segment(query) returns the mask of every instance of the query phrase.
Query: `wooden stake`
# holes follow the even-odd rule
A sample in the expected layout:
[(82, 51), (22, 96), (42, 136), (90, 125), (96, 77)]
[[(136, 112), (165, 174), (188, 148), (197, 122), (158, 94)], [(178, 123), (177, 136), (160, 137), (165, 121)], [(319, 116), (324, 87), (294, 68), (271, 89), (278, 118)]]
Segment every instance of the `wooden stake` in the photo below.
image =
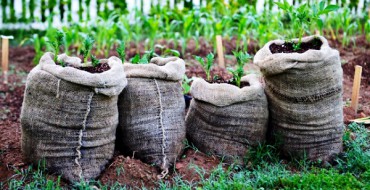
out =
[(9, 52), (9, 39), (13, 39), (13, 36), (1, 36), (2, 40), (2, 69), (4, 77), (4, 83), (7, 84), (8, 80), (8, 75), (7, 77), (8, 72)]
[(355, 73), (353, 82), (352, 95), (351, 102), (351, 106), (354, 110), (357, 115), (358, 104), (358, 102), (360, 91), (360, 86), (361, 82), (362, 68), (361, 66), (356, 65), (355, 69)]
[(225, 68), (224, 54), (223, 52), (222, 37), (219, 35), (216, 36), (217, 47), (217, 51), (219, 63), (219, 65), (221, 68)]

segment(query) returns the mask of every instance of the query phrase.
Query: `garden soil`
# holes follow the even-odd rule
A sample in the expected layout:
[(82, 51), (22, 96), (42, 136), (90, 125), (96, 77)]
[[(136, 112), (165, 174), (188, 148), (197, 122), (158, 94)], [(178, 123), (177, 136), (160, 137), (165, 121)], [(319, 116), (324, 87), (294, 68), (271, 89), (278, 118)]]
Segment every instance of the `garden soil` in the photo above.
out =
[[(27, 74), (34, 66), (32, 62), (35, 53), (32, 47), (16, 47), (10, 49), (10, 53), (9, 58), (10, 62), (9, 81), (8, 85), (3, 84), (3, 76), (0, 77), (0, 182), (4, 182), (15, 174), (16, 170), (29, 167), (23, 163), (22, 158), (20, 141), (21, 137), (19, 117), (23, 96)], [(148, 187), (154, 187), (152, 182), (148, 182), (147, 177), (148, 172), (157, 172), (154, 167), (148, 165), (136, 159), (134, 155), (119, 155), (117, 151), (115, 155), (108, 166), (106, 170), (98, 179), (105, 183), (116, 181), (133, 186), (139, 181)], [(351, 97), (353, 73), (354, 65), (359, 64), (365, 65), (366, 57), (369, 57), (370, 43), (366, 42), (362, 37), (357, 38), (357, 46), (347, 46), (344, 49), (337, 40), (329, 40), (331, 47), (338, 49), (342, 60), (345, 63), (343, 67), (344, 71), (343, 86), (344, 88), (343, 101), (348, 104)], [(175, 170), (172, 169), (165, 180), (169, 180), (176, 176), (184, 176), (183, 179), (194, 182), (200, 179), (196, 173), (195, 166), (203, 168), (208, 172), (215, 168), (220, 163), (219, 159), (187, 148), (184, 153), (175, 165)], [(356, 113), (348, 107), (344, 108), (344, 117), (346, 122), (357, 117), (370, 116), (370, 85), (366, 85), (362, 82), (360, 94), (360, 110)], [(187, 61), (187, 68), (186, 73), (189, 77), (194, 76), (203, 76), (199, 66), (195, 64), (194, 60)], [(116, 174), (122, 163), (124, 168), (129, 168), (131, 163), (131, 169), (125, 171), (125, 177)], [(136, 48), (132, 44), (128, 51), (132, 51), (136, 53)], [(364, 67), (363, 72), (370, 72), (370, 67)], [(215, 67), (215, 73), (220, 73), (222, 69)], [(117, 54), (113, 51), (111, 51), (109, 56)], [(227, 63), (233, 61), (226, 58)], [(225, 47), (230, 44), (224, 43)], [(231, 44), (230, 47), (236, 47)], [(56, 177), (51, 175), (50, 178)], [(204, 52), (205, 56), (208, 52)]]

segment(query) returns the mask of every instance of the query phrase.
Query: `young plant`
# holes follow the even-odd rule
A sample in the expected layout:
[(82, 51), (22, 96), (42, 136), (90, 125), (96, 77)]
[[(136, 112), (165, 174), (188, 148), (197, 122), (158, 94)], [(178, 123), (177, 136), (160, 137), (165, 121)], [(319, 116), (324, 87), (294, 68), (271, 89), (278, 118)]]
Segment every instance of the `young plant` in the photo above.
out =
[(53, 38), (55, 38), (50, 41), (48, 41), (48, 43), (51, 47), (52, 50), (54, 54), (54, 62), (57, 63), (57, 57), (59, 53), (60, 48), (64, 43), (64, 39), (65, 35), (64, 32), (60, 31), (61, 30), (56, 30), (56, 31), (53, 37)]
[(159, 56), (153, 51), (155, 50), (149, 50), (151, 51), (146, 51), (144, 55), (140, 58), (140, 56), (141, 55), (137, 54), (131, 59), (131, 63), (136, 64), (148, 64), (151, 58)]
[(240, 87), (241, 82), (241, 78), (245, 75), (244, 67), (248, 60), (252, 58), (246, 51), (245, 53), (240, 51), (241, 52), (233, 52), (234, 56), (236, 57), (237, 63), (236, 69), (230, 68), (226, 69), (233, 75), (233, 82), (235, 82), (236, 86)]
[(125, 50), (125, 42), (123, 41), (119, 41), (119, 46), (116, 50), (116, 52), (117, 52), (119, 56), (122, 61), (122, 63), (124, 63), (126, 55)]
[(176, 56), (176, 57), (180, 56), (180, 52), (174, 49), (171, 49), (166, 46), (163, 46), (159, 44), (157, 44), (156, 43), (155, 48), (157, 48), (161, 50), (161, 56)]
[(190, 83), (194, 80), (193, 78), (189, 78), (185, 75), (184, 74), (182, 83), (183, 93), (184, 95), (189, 94), (191, 86), (190, 87)]
[(201, 65), (205, 71), (206, 73), (206, 78), (209, 82), (211, 79), (210, 71), (211, 71), (214, 59), (214, 55), (213, 53), (209, 53), (206, 57), (206, 61), (202, 58), (198, 56), (195, 56), (195, 58)]
[(92, 48), (95, 41), (92, 37), (88, 35), (83, 42), (83, 44), (81, 45), (83, 45), (81, 50), (80, 53), (83, 57), (84, 63), (87, 63), (87, 60), (91, 53)]
[(293, 24), (293, 28), (294, 28), (298, 29), (297, 30), (293, 32), (297, 34), (299, 38), (299, 39), (298, 43), (294, 45), (294, 50), (296, 50), (300, 49), (302, 36), (303, 36), (305, 31), (309, 31), (309, 29), (313, 23), (316, 23), (319, 28), (322, 29), (323, 25), (323, 21), (320, 16), (324, 14), (328, 14), (328, 13), (336, 10), (340, 7), (336, 5), (331, 5), (325, 6), (325, 1), (321, 1), (318, 5), (314, 4), (309, 5), (306, 3), (303, 4), (298, 7), (293, 6), (295, 5), (290, 5), (287, 0), (283, 0), (285, 1), (283, 3), (279, 2), (275, 2), (275, 3), (278, 7), (286, 12), (292, 20)]
[(99, 59), (98, 59), (93, 55), (91, 55), (91, 59), (92, 65), (93, 67), (97, 67), (98, 66), (100, 62)]

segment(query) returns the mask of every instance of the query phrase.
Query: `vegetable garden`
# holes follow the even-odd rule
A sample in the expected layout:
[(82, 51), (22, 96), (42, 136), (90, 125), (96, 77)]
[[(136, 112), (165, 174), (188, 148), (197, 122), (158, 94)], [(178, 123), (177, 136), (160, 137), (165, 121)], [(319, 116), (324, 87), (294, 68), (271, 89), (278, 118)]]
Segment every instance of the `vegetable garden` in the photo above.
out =
[(247, 1), (243, 0), (105, 1), (100, 0), (18, 1), (2, 0), (0, 33), (2, 37), (2, 61), (0, 87), (0, 189), (370, 189), (370, 4), (369, 0), (355, 1)]

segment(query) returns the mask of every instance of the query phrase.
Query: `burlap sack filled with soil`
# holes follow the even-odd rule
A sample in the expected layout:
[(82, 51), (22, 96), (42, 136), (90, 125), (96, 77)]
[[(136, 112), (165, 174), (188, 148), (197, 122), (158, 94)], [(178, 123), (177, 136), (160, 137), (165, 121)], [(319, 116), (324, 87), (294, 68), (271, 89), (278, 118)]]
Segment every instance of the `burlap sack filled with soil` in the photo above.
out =
[(328, 160), (331, 155), (338, 153), (342, 150), (343, 118), (342, 107), (342, 71), (340, 59), (338, 51), (330, 48), (326, 39), (320, 36), (318, 37), (310, 36), (302, 39), (303, 42), (308, 42), (317, 37), (323, 43), (320, 50), (309, 50), (303, 53), (280, 53), (272, 54), (268, 46), (274, 43), (280, 45), (285, 41), (278, 40), (272, 41), (266, 44), (262, 49), (258, 51), (254, 58), (254, 63), (258, 65), (264, 75), (266, 84), (265, 90), (268, 98), (269, 104), (271, 131), (277, 143), (281, 144), (281, 152), (288, 156), (299, 157), (304, 157), (314, 160)]
[[(70, 181), (79, 181), (82, 179), (90, 179), (95, 178), (99, 175), (113, 155), (116, 130), (118, 123), (118, 114), (117, 103), (119, 94), (127, 84), (122, 63), (118, 58), (112, 57), (106, 60), (101, 60), (101, 62), (107, 62), (111, 68), (103, 73), (93, 74), (71, 67), (62, 67), (55, 64), (53, 60), (53, 54), (47, 53), (41, 58), (40, 62), (28, 75), (22, 108), (21, 116), (22, 138), (22, 150), (25, 161), (37, 164), (39, 160), (45, 159), (47, 168), (51, 171), (61, 175), (66, 179)], [(58, 57), (69, 65), (81, 66), (79, 58), (74, 58), (63, 55)]]
[(185, 136), (184, 114), (185, 104), (182, 92), (181, 81), (185, 71), (185, 64), (183, 60), (178, 58), (173, 57), (171, 58), (152, 58), (149, 64), (135, 64), (125, 63), (124, 66), (128, 81), (128, 85), (121, 94), (119, 98), (119, 112), (120, 116), (119, 125), (120, 133), (124, 146), (134, 152), (134, 156), (139, 158), (150, 164), (154, 164), (164, 170), (163, 174), (167, 173), (170, 166), (181, 152), (183, 147), (183, 143)]
[(215, 154), (224, 157), (227, 162), (234, 162), (243, 163), (243, 158), (250, 147), (257, 145), (265, 140), (268, 120), (268, 115), (267, 100), (262, 85), (256, 75), (249, 75), (242, 78), (242, 81), (248, 81), (250, 86), (239, 88), (233, 85), (227, 84), (211, 84), (202, 79), (198, 78), (193, 81), (191, 88), (192, 99), (185, 123), (186, 123), (187, 136), (190, 142), (194, 144), (200, 151), (207, 153)]

